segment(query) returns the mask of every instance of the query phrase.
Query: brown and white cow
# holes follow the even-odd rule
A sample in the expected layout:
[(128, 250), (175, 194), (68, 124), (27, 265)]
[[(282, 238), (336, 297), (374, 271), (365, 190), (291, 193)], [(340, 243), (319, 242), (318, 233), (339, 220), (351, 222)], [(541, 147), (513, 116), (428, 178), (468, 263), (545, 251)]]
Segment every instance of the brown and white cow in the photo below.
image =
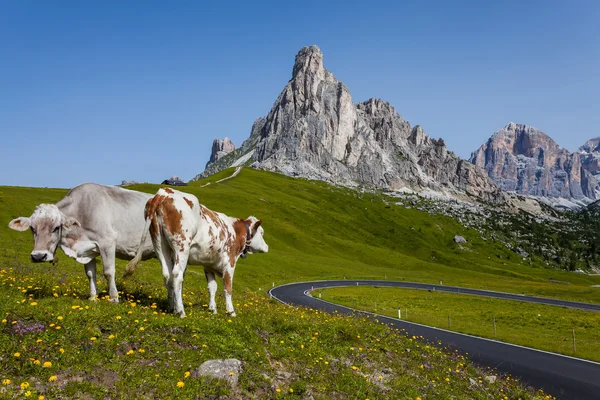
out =
[(152, 258), (154, 254), (153, 246), (149, 240), (145, 240), (140, 244), (145, 224), (142, 214), (145, 204), (151, 195), (117, 187), (86, 183), (70, 190), (66, 196), (55, 204), (40, 204), (30, 217), (19, 217), (9, 223), (9, 228), (20, 231), (31, 230), (34, 240), (34, 248), (30, 255), (31, 260), (36, 263), (54, 260), (56, 250), (60, 247), (66, 254), (85, 266), (85, 272), (89, 280), (90, 288), (90, 299), (95, 299), (97, 295), (96, 278), (96, 259), (99, 255), (102, 259), (104, 274), (108, 282), (110, 300), (118, 303), (118, 293), (115, 281), (115, 257), (130, 260), (137, 254), (144, 259)]
[[(187, 264), (200, 265), (204, 267), (210, 297), (208, 309), (216, 313), (215, 295), (217, 287), (215, 274), (223, 278), (227, 314), (235, 316), (232, 300), (232, 283), (236, 264), (239, 257), (244, 258), (247, 253), (268, 253), (268, 247), (263, 238), (264, 232), (261, 221), (252, 216), (244, 220), (213, 211), (201, 205), (195, 196), (168, 188), (162, 188), (146, 203), (145, 212), (146, 226), (142, 240), (143, 244), (149, 230), (156, 255), (162, 266), (162, 271), (171, 309), (176, 314), (185, 317), (182, 295), (183, 279)], [(139, 254), (126, 266), (125, 276), (131, 275), (140, 259)]]

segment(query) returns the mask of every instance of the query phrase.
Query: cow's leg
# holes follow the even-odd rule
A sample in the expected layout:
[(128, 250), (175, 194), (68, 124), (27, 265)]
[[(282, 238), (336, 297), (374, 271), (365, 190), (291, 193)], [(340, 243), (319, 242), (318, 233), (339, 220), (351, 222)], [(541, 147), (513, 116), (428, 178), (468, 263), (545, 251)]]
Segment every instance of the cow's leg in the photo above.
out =
[(114, 241), (109, 244), (105, 244), (104, 246), (100, 246), (100, 254), (102, 258), (103, 264), (103, 269), (104, 275), (108, 283), (109, 294), (110, 298), (110, 302), (117, 303), (119, 302), (118, 297), (118, 293), (115, 281), (115, 258), (116, 242)]
[(89, 300), (95, 300), (97, 297), (96, 274), (96, 259), (92, 259), (90, 262), (84, 265), (85, 273), (89, 280), (90, 292)]
[(208, 310), (213, 312), (215, 314), (217, 313), (215, 297), (217, 289), (217, 283), (214, 272), (205, 269), (205, 275), (208, 283), (209, 299), (209, 303)]
[(178, 315), (182, 318), (184, 318), (185, 314), (182, 296), (184, 276), (190, 249), (184, 249), (184, 251), (174, 251), (175, 257), (175, 262), (173, 266), (171, 279), (172, 289), (174, 296), (174, 314)]
[(226, 306), (226, 310), (229, 315), (234, 317), (236, 316), (233, 305), (232, 300), (232, 284), (234, 272), (234, 268), (229, 266), (225, 270), (223, 277), (224, 290), (225, 294)]

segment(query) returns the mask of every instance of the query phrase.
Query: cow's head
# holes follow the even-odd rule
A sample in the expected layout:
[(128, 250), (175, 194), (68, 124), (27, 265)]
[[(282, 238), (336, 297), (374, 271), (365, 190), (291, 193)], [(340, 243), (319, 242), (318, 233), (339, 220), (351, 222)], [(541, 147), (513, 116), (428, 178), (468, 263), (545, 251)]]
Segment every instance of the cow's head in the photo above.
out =
[(53, 261), (56, 250), (65, 234), (69, 231), (80, 226), (80, 224), (76, 219), (66, 216), (60, 211), (56, 205), (48, 204), (39, 204), (30, 218), (24, 217), (20, 217), (13, 220), (9, 223), (9, 228), (19, 231), (31, 230), (34, 238), (34, 248), (30, 255), (32, 261), (36, 262)]
[(264, 253), (268, 252), (268, 246), (264, 240), (264, 230), (261, 225), (262, 221), (253, 216), (249, 216), (245, 222), (249, 229), (250, 236), (250, 240), (247, 242), (246, 246), (248, 253)]

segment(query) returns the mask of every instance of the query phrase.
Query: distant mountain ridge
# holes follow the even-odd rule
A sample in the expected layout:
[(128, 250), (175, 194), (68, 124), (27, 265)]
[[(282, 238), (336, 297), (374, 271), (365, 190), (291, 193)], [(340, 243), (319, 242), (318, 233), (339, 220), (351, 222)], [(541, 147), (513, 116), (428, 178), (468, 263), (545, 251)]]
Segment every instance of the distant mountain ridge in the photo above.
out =
[(429, 138), (419, 125), (413, 127), (388, 103), (376, 98), (354, 105), (349, 89), (323, 66), (323, 54), (316, 45), (300, 49), (296, 56), (291, 79), (286, 85), (266, 117), (255, 121), (250, 136), (241, 147), (215, 158), (215, 148), (205, 171), (194, 178), (199, 179), (234, 165), (247, 165), (288, 175), (322, 180), (338, 184), (396, 190), (431, 191), (455, 197), (471, 197), (495, 203), (506, 203), (508, 198), (482, 169), (448, 151), (443, 140)]
[(572, 153), (561, 147), (551, 138), (543, 132), (530, 126), (511, 122), (503, 128), (492, 135), (489, 140), (471, 155), (470, 162), (484, 169), (502, 190), (537, 197), (555, 199), (565, 199), (586, 204), (598, 199), (598, 181), (595, 176), (600, 170), (599, 157), (600, 137), (587, 142), (576, 152)]

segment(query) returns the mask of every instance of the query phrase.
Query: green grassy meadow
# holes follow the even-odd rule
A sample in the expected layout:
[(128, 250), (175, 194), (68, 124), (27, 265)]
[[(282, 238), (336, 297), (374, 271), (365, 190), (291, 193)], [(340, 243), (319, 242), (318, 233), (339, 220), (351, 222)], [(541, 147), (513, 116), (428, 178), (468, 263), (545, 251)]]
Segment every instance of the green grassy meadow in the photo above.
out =
[[(326, 289), (313, 292), (313, 296), (320, 296), (324, 300), (351, 307), (397, 318), (399, 308), (403, 319), (408, 321), (521, 345), (600, 362), (600, 313), (573, 309), (562, 307), (441, 292), (411, 289), (372, 287), (347, 287)], [(575, 333), (575, 350), (573, 346), (573, 329)], [(494, 332), (494, 319), (496, 327)]]
[[(253, 255), (237, 263), (233, 299), (239, 317), (227, 318), (221, 296), (218, 302), (219, 314), (213, 316), (206, 311), (208, 296), (202, 267), (188, 266), (184, 286), (187, 318), (182, 320), (164, 313), (166, 296), (157, 259), (141, 263), (133, 277), (118, 283), (122, 302), (115, 306), (102, 298), (96, 302), (87, 301), (88, 285), (82, 266), (59, 251), (58, 265), (29, 263), (32, 246), (31, 233), (11, 231), (6, 225), (14, 217), (31, 215), (37, 203), (56, 203), (68, 190), (13, 187), (0, 187), (0, 256), (0, 398), (38, 398), (148, 398), (293, 398), (311, 395), (315, 398), (397, 398), (401, 399), (500, 398), (545, 398), (542, 394), (525, 389), (508, 376), (490, 384), (483, 377), (488, 373), (455, 354), (450, 354), (379, 324), (283, 306), (267, 298), (266, 291), (274, 284), (313, 279), (390, 279), (444, 284), (600, 303), (600, 278), (525, 265), (502, 244), (481, 240), (479, 233), (466, 229), (450, 218), (398, 207), (382, 193), (367, 193), (245, 168), (233, 179), (200, 188), (205, 183), (229, 176), (231, 169), (179, 189), (195, 194), (206, 207), (238, 217), (254, 215), (262, 220), (270, 253)], [(195, 376), (194, 371), (204, 360), (234, 357), (245, 362), (237, 387)], [(136, 185), (131, 189), (155, 193), (160, 185)], [(458, 233), (469, 241), (461, 247), (451, 240)], [(98, 265), (98, 290), (107, 288)], [(121, 276), (127, 261), (117, 260), (117, 276)]]

